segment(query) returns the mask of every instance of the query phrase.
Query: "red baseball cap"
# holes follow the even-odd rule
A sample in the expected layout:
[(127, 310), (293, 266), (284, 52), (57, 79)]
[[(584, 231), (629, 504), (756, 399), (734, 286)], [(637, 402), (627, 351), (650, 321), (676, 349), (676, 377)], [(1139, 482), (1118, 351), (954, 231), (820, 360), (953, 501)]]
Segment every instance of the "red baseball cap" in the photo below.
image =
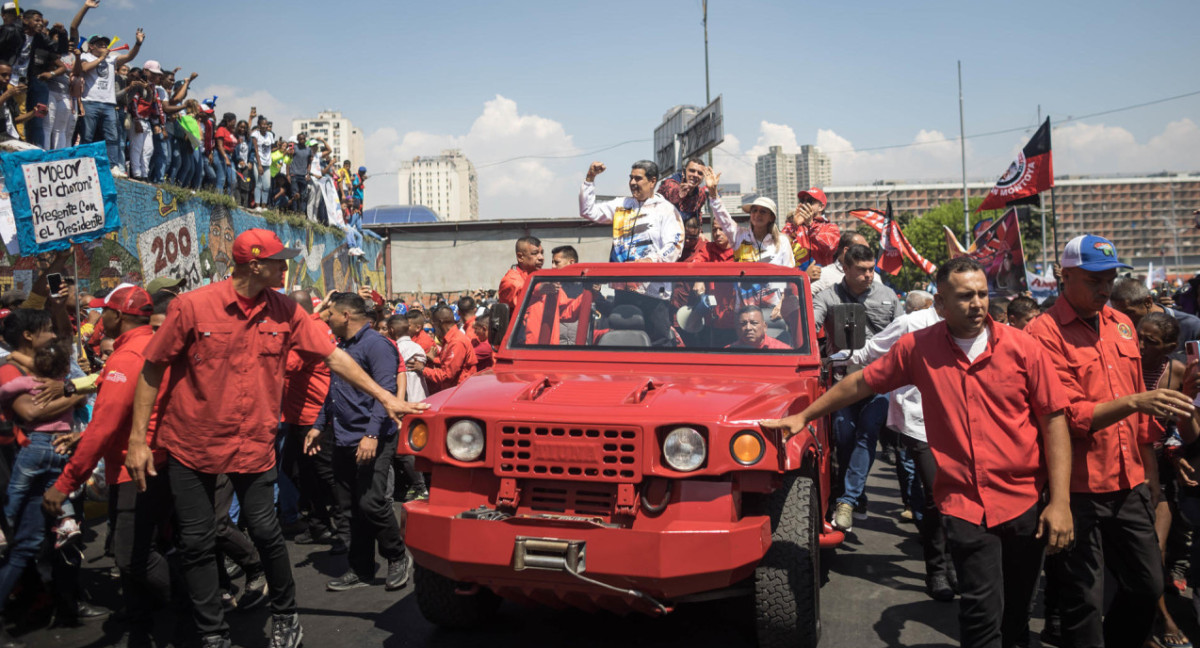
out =
[(153, 315), (153, 303), (148, 291), (138, 286), (126, 284), (115, 289), (103, 299), (102, 307), (111, 309), (124, 314), (148, 317)]
[(299, 254), (300, 250), (285, 247), (275, 232), (264, 229), (255, 228), (244, 231), (237, 236), (233, 244), (232, 253), (233, 259), (236, 264), (244, 264), (256, 259), (263, 259), (284, 260), (293, 258)]
[(802, 198), (808, 196), (819, 202), (823, 205), (827, 205), (827, 197), (821, 189), (814, 187), (806, 191), (798, 192), (798, 198)]

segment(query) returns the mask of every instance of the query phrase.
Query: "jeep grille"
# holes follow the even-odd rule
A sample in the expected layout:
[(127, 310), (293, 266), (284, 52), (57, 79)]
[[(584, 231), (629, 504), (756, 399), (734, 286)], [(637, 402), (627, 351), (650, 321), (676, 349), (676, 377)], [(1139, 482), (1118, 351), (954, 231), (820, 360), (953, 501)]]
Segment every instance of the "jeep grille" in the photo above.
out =
[(598, 516), (606, 518), (611, 517), (616, 500), (616, 486), (601, 484), (591, 486), (568, 482), (538, 481), (532, 483), (526, 492), (522, 503), (534, 511), (579, 516)]
[(638, 428), (613, 426), (593, 427), (574, 427), (567, 425), (543, 424), (502, 423), (500, 427), (499, 446), (499, 459), (494, 473), (502, 477), (636, 483), (641, 479), (641, 447)]

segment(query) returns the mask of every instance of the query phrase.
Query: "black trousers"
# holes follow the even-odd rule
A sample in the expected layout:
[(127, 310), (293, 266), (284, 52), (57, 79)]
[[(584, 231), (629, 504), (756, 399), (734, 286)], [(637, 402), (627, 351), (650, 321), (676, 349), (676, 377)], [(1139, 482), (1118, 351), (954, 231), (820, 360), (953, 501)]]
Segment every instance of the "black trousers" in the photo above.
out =
[(302, 453), (297, 459), (299, 476), (297, 483), (301, 491), (301, 500), (308, 502), (310, 514), (308, 518), (310, 533), (315, 537), (327, 531), (349, 544), (350, 537), (348, 512), (342, 509), (335, 494), (335, 481), (333, 467), (334, 436), (331, 427), (327, 426), (318, 437), (319, 449), (315, 455), (309, 456)]
[(1035, 505), (1018, 517), (998, 525), (974, 524), (952, 516), (943, 516), (947, 542), (958, 576), (960, 595), (960, 643), (965, 648), (1022, 646), (1027, 632), (1030, 604), (1035, 593), (1044, 553), (1044, 542), (1035, 536), (1040, 506)]
[(139, 493), (135, 482), (129, 482), (111, 485), (115, 503), (113, 519), (113, 546), (115, 563), (120, 571), (130, 628), (133, 633), (146, 634), (152, 628), (154, 611), (167, 603), (171, 597), (170, 569), (167, 560), (159, 550), (159, 527), (170, 517), (171, 499), (167, 475), (161, 474), (157, 476), (147, 476), (147, 490)]
[[(1100, 494), (1071, 493), (1071, 506), (1075, 528), (1075, 544), (1059, 563), (1062, 573), (1058, 579), (1064, 639), (1077, 648), (1092, 647), (1122, 648), (1142, 646), (1151, 631), (1156, 614), (1157, 601), (1163, 591), (1162, 561), (1154, 526), (1155, 514), (1148, 485), (1141, 484), (1133, 489)], [(1105, 566), (1115, 575), (1118, 589), (1106, 616), (1103, 609), (1104, 597), (1103, 586)]]
[[(230, 514), (235, 491), (232, 481), (225, 475), (217, 475), (214, 490), (214, 506), (216, 533), (216, 550), (218, 555), (230, 558), (249, 575), (262, 571), (261, 561), (253, 543), (232, 520)], [(229, 590), (229, 586), (223, 564), (218, 563), (220, 585)]]
[[(199, 636), (228, 633), (228, 626), (224, 619), (219, 590), (218, 567), (215, 558), (217, 531), (214, 523), (216, 512), (214, 501), (217, 476), (195, 471), (171, 456), (168, 467), (168, 475), (178, 523), (181, 566), (193, 606), (193, 619)], [(263, 473), (227, 475), (241, 503), (241, 516), (261, 557), (270, 593), (271, 608), (274, 614), (291, 614), (296, 612), (295, 587), (286, 546), (274, 507), (275, 469)]]
[(927, 578), (946, 573), (950, 565), (947, 549), (946, 534), (942, 523), (941, 516), (933, 497), (933, 483), (937, 473), (937, 465), (929, 444), (901, 434), (898, 440), (907, 450), (914, 463), (921, 482), (924, 506), (921, 512), (922, 518), (917, 524), (922, 542)]
[(404, 546), (398, 522), (388, 496), (392, 460), (396, 452), (399, 434), (393, 434), (390, 438), (379, 440), (375, 459), (365, 464), (358, 464), (355, 457), (358, 446), (338, 446), (334, 448), (333, 462), (336, 494), (342, 509), (349, 511), (350, 525), (349, 560), (350, 568), (363, 580), (374, 578), (376, 542), (380, 553), (387, 561), (400, 560), (404, 554)]

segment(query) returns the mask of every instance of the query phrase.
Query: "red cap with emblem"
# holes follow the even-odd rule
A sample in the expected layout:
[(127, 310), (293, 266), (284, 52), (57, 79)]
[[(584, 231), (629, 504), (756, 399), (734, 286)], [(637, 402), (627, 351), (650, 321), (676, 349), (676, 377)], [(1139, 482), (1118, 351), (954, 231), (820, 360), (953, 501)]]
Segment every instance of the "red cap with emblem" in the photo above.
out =
[(153, 302), (148, 292), (139, 286), (128, 285), (114, 290), (105, 297), (103, 307), (111, 309), (124, 314), (148, 317), (153, 315)]
[(256, 228), (247, 230), (238, 235), (234, 242), (232, 252), (233, 259), (236, 264), (244, 264), (256, 259), (267, 259), (284, 260), (293, 258), (299, 254), (300, 250), (285, 247), (277, 234), (269, 230)]
[(824, 192), (818, 188), (814, 187), (798, 193), (798, 198), (803, 198), (807, 196), (812, 198), (823, 205), (827, 205), (827, 198)]

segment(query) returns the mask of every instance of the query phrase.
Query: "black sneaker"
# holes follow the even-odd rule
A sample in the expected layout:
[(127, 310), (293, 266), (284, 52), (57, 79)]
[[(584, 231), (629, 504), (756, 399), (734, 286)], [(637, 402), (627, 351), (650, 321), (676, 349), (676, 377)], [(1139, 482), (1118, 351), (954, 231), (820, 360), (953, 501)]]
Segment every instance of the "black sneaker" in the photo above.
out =
[(303, 632), (298, 619), (298, 614), (275, 614), (272, 618), (271, 648), (297, 648), (301, 643), (303, 636)]
[(387, 575), (385, 585), (385, 590), (390, 591), (399, 590), (405, 586), (409, 579), (412, 565), (411, 557), (406, 552), (400, 559), (388, 562)]
[(224, 560), (224, 568), (227, 575), (230, 579), (235, 579), (245, 574), (244, 569), (238, 564), (227, 556)]
[(261, 605), (267, 598), (268, 587), (264, 572), (258, 572), (247, 576), (246, 584), (242, 594), (236, 604), (237, 609), (243, 611), (253, 609)]
[(19, 641), (10, 635), (4, 627), (2, 622), (0, 622), (0, 648), (26, 648), (26, 644)]
[(223, 635), (218, 634), (214, 635), (209, 635), (201, 639), (201, 648), (231, 648), (231, 640)]
[(1046, 614), (1044, 628), (1039, 636), (1042, 644), (1052, 646), (1062, 646), (1066, 645), (1062, 634), (1062, 629), (1061, 616), (1056, 613)]
[(328, 582), (327, 585), (327, 590), (336, 592), (368, 587), (370, 583), (362, 579), (352, 570), (349, 570), (339, 578)]
[(932, 576), (927, 579), (927, 592), (929, 596), (935, 600), (945, 602), (953, 600), (955, 596), (954, 590), (950, 585), (948, 577), (943, 572)]
[(326, 531), (320, 533), (314, 536), (311, 530), (298, 534), (293, 540), (294, 543), (301, 545), (324, 544), (329, 544), (333, 542), (334, 538), (330, 532)]

